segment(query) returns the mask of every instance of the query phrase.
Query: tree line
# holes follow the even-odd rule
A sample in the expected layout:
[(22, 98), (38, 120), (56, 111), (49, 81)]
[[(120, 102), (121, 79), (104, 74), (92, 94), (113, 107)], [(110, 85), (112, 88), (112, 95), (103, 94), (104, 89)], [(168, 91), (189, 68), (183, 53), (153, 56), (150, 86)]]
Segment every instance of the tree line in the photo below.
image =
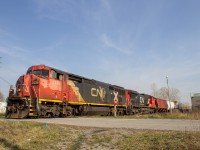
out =
[(180, 100), (180, 91), (176, 88), (171, 87), (171, 88), (168, 89), (167, 87), (162, 87), (159, 89), (157, 89), (157, 87), (155, 83), (152, 83), (151, 85), (152, 95), (155, 97), (162, 99), (174, 101)]

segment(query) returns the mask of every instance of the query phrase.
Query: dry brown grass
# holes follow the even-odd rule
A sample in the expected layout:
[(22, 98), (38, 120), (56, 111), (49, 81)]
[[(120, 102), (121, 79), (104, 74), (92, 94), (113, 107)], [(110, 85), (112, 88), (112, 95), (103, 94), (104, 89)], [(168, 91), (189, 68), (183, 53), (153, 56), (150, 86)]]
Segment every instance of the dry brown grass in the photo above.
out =
[(42, 149), (40, 150), (47, 149), (55, 149), (59, 147), (59, 143), (62, 142), (63, 145), (66, 142), (62, 140), (67, 138), (67, 139), (73, 142), (73, 140), (77, 138), (72, 136), (71, 137), (71, 133), (70, 128), (66, 128), (61, 126), (41, 124), (42, 123), (32, 123), (16, 121), (0, 121), (0, 132), (1, 132), (0, 136), (0, 140), (1, 144), (0, 149), (12, 149), (21, 150), (38, 149)]
[(59, 150), (65, 150), (93, 149), (98, 150), (117, 149), (121, 150), (126, 149), (143, 149), (178, 149), (182, 150), (187, 149), (200, 149), (200, 136), (199, 132), (193, 132), (161, 131), (133, 130), (134, 129), (114, 129), (96, 128), (76, 127), (60, 125), (38, 123), (15, 121), (2, 120), (0, 123), (0, 149), (3, 150), (53, 150), (61, 149)]
[(170, 149), (182, 150), (186, 150), (190, 149), (191, 150), (195, 150), (200, 149), (200, 137), (199, 133), (191, 132), (175, 132), (169, 131), (171, 132), (163, 131), (145, 131), (137, 134), (132, 134), (124, 137), (122, 141), (119, 142), (119, 147), (128, 150), (136, 149), (139, 150), (146, 150), (144, 149), (153, 150), (158, 150), (163, 149), (163, 150), (167, 149), (172, 150)]
[[(115, 117), (117, 118), (122, 118), (137, 119), (183, 119), (196, 120), (200, 120), (200, 112), (196, 112), (184, 113), (176, 112), (175, 114), (175, 112), (171, 114), (169, 113), (162, 113), (146, 114), (140, 114), (132, 115), (120, 116)], [(97, 117), (101, 117), (99, 116), (94, 116)], [(112, 117), (114, 116), (110, 116), (108, 117)]]

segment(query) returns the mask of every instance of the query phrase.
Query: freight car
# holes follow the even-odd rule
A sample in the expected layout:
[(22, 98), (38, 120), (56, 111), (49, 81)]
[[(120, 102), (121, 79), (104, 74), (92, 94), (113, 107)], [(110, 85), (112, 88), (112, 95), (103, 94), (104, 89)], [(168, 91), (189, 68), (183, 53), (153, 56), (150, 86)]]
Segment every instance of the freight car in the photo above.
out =
[(166, 100), (158, 99), (157, 97), (156, 102), (156, 112), (167, 112), (168, 107), (167, 102)]
[[(5, 113), (6, 118), (17, 118), (40, 117), (64, 117), (74, 115), (113, 115), (114, 111), (117, 111), (117, 115), (128, 115), (138, 113), (151, 113), (165, 111), (167, 110), (167, 102), (164, 100), (157, 99), (150, 95), (145, 94), (141, 94), (136, 91), (124, 89), (123, 87), (118, 86), (105, 83), (92, 79), (86, 78), (81, 76), (66, 72), (50, 67), (43, 65), (36, 65), (38, 66), (33, 66), (28, 69), (26, 75), (20, 76), (16, 84), (16, 91), (11, 85), (7, 100), (6, 115)], [(117, 110), (113, 110), (116, 105)]]
[(167, 110), (169, 113), (171, 108), (172, 112), (175, 108), (175, 103), (172, 101), (167, 101)]
[(183, 113), (188, 113), (192, 111), (192, 110), (191, 106), (187, 103), (180, 103), (182, 102), (178, 103), (178, 110)]

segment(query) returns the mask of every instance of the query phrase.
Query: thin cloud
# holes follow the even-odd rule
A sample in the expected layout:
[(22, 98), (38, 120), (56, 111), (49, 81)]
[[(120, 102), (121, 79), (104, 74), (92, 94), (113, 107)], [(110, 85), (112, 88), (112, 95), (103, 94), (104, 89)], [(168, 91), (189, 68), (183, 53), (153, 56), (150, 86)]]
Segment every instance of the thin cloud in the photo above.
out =
[[(69, 1), (61, 0), (57, 1), (41, 0), (35, 0), (37, 16), (38, 14), (39, 18), (45, 18), (58, 21), (67, 22), (74, 21), (75, 18), (78, 18), (78, 13), (81, 8), (80, 5), (77, 5), (78, 3), (74, 1)], [(74, 10), (75, 9), (78, 11), (74, 12)]]
[(19, 57), (23, 57), (25, 54), (26, 53), (30, 52), (29, 51), (23, 48), (16, 46), (8, 45), (10, 46), (6, 45), (2, 46), (4, 45), (0, 45), (0, 53), (4, 54), (5, 55), (11, 56), (12, 57), (16, 57), (14, 58)]
[(7, 55), (13, 57), (21, 57), (30, 51), (26, 50), (28, 49), (22, 48), (22, 47), (15, 44), (13, 43), (17, 43), (15, 42), (21, 40), (15, 35), (2, 29), (1, 27), (0, 29), (0, 53), (4, 54), (2, 55)]
[(107, 48), (111, 48), (111, 49), (124, 54), (131, 54), (132, 53), (131, 50), (124, 48), (116, 44), (118, 43), (115, 42), (105, 34), (102, 34), (101, 39), (101, 40), (103, 43)]
[(62, 39), (60, 40), (55, 42), (48, 45), (48, 46), (42, 48), (40, 49), (44, 52), (46, 52), (59, 51), (59, 47), (60, 47), (64, 46), (65, 42), (64, 43), (64, 39)]

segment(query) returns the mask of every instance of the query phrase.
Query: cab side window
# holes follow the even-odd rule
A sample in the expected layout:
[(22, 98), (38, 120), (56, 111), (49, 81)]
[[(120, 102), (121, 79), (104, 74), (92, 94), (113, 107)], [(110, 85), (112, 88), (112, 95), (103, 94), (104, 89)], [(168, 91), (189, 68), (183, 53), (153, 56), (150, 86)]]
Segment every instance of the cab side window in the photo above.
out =
[(52, 71), (52, 77), (53, 79), (57, 79), (57, 74), (53, 69)]
[(52, 78), (58, 80), (62, 81), (63, 79), (63, 74), (59, 73), (55, 72), (57, 71), (52, 70)]
[(62, 81), (62, 75), (60, 73), (59, 77), (59, 80)]

